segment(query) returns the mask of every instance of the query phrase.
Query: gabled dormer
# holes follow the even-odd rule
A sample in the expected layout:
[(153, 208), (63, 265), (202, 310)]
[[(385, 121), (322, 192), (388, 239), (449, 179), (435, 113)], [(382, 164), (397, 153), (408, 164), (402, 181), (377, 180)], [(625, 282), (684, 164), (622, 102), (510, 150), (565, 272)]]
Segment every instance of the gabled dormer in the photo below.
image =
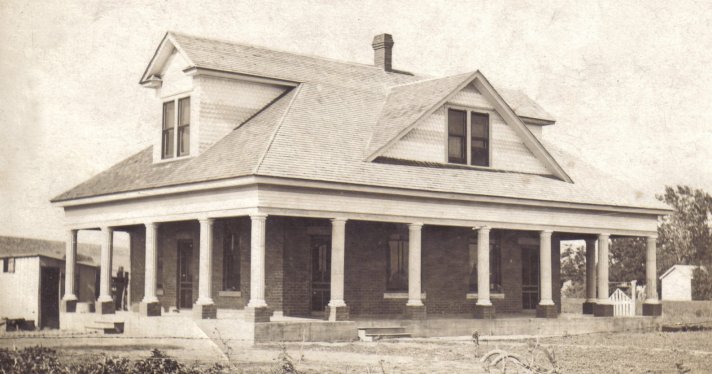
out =
[[(420, 162), (443, 167), (473, 168), (487, 170), (526, 173), (551, 176), (570, 182), (569, 176), (541, 143), (542, 132), (540, 127), (553, 124), (553, 119), (535, 104), (517, 98), (517, 92), (507, 92), (512, 106), (478, 71), (449, 77), (429, 80), (393, 87), (389, 91), (377, 125), (369, 143), (366, 161)], [(517, 108), (531, 117), (518, 114), (512, 107)]]
[(209, 51), (191, 46), (190, 37), (168, 32), (162, 40), (141, 79), (140, 84), (155, 91), (157, 116), (158, 120), (151, 124), (154, 133), (153, 162), (165, 162), (194, 157), (200, 154), (293, 87), (298, 83), (294, 82), (243, 74), (233, 71), (224, 71), (212, 68), (213, 64), (207, 62), (211, 57)]

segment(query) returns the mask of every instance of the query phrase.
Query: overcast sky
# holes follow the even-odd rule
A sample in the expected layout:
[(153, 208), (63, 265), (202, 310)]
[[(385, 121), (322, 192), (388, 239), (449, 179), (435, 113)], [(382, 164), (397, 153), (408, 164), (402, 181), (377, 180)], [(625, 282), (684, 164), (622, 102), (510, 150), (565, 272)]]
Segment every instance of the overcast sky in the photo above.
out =
[(1, 0), (0, 9), (0, 189), (0, 234), (64, 240), (61, 209), (50, 206), (49, 199), (149, 145), (158, 134), (149, 133), (148, 123), (159, 120), (160, 104), (151, 91), (138, 86), (138, 81), (161, 38), (167, 30), (364, 63), (372, 62), (371, 40), (375, 34), (387, 32), (394, 36), (394, 67), (436, 76), (480, 69), (496, 86), (521, 89), (557, 118), (557, 124), (546, 129), (545, 137), (646, 193), (660, 193), (666, 185), (687, 184), (712, 192), (712, 31), (712, 1), (641, 2), (636, 5), (591, 1), (429, 2), (413, 7), (414, 2), (247, 1), (243, 2), (163, 1), (54, 2)]

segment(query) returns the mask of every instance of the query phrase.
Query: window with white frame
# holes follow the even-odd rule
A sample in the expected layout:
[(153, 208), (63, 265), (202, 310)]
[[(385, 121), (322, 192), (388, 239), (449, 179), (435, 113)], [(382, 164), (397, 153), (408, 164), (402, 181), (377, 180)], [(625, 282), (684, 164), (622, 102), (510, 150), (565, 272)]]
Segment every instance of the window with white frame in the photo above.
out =
[(162, 159), (185, 156), (190, 153), (190, 96), (169, 101), (163, 103), (162, 132)]
[(490, 165), (490, 133), (489, 114), (469, 110), (449, 108), (447, 116), (448, 130), (448, 162), (451, 163), (489, 167)]

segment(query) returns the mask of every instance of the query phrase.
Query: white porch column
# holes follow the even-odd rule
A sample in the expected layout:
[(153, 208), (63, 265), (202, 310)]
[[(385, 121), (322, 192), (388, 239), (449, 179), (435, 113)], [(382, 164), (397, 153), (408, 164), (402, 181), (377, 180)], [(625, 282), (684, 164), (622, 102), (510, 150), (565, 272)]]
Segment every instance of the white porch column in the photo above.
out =
[(111, 293), (112, 267), (113, 237), (113, 228), (109, 227), (102, 227), (101, 230), (102, 237), (101, 250), (101, 257), (100, 262), (101, 266), (100, 271), (100, 294), (97, 300), (96, 312), (100, 314), (113, 314), (115, 311), (115, 305)]
[(76, 263), (77, 245), (77, 238), (78, 230), (68, 230), (65, 244), (66, 248), (65, 261), (65, 291), (60, 306), (61, 312), (72, 313), (76, 311), (76, 304), (78, 300), (76, 293), (75, 286)]
[(265, 258), (266, 224), (267, 214), (254, 214), (249, 217), (251, 217), (251, 253), (250, 260), (251, 264), (250, 285), (250, 299), (247, 308), (263, 308), (267, 307), (265, 299)]
[(145, 270), (144, 293), (143, 303), (159, 302), (156, 294), (156, 287), (157, 281), (156, 276), (157, 268), (157, 223), (150, 222), (145, 224)]
[(551, 243), (552, 231), (546, 230), (540, 232), (540, 282), (541, 286), (540, 301), (539, 305), (554, 305), (552, 297), (552, 262), (551, 257), (552, 248)]
[(598, 240), (598, 253), (597, 276), (598, 286), (597, 293), (598, 297), (596, 305), (594, 307), (594, 316), (613, 316), (613, 305), (608, 301), (609, 293), (609, 284), (608, 286), (609, 276), (609, 234), (604, 233), (599, 235)]
[(78, 230), (69, 230), (67, 233), (65, 263), (65, 293), (63, 297), (63, 301), (77, 301), (77, 296), (75, 292), (76, 257), (77, 251), (77, 238)]
[(489, 306), (492, 305), (490, 299), (490, 273), (489, 254), (490, 248), (489, 241), (490, 227), (482, 227), (478, 229), (477, 250), (477, 264), (478, 290), (477, 305)]
[(194, 306), (193, 311), (194, 317), (198, 319), (215, 319), (217, 311), (216, 307), (212, 298), (212, 265), (213, 243), (213, 229), (214, 219), (210, 218), (199, 219), (200, 228), (199, 265), (199, 296)]
[(659, 300), (657, 289), (657, 276), (656, 253), (657, 247), (656, 236), (650, 236), (646, 238), (647, 249), (646, 252), (646, 299), (643, 305), (643, 315), (650, 316), (660, 316), (662, 313), (662, 305)]
[(405, 317), (412, 319), (425, 319), (427, 315), (425, 306), (422, 301), (422, 291), (421, 278), (422, 262), (421, 258), (422, 244), (422, 223), (412, 223), (408, 225), (409, 230), (408, 245), (408, 300), (406, 304)]
[(583, 314), (593, 314), (593, 306), (596, 302), (596, 250), (595, 245), (596, 241), (592, 239), (585, 239), (586, 247), (586, 299), (583, 305)]
[(213, 235), (213, 229), (214, 219), (209, 218), (199, 220), (200, 226), (199, 270), (199, 296), (196, 303), (202, 305), (214, 303), (212, 297), (212, 269)]
[(490, 236), (490, 228), (485, 226), (477, 229), (478, 234), (477, 243), (477, 269), (478, 291), (477, 301), (475, 306), (474, 317), (478, 319), (493, 318), (495, 314), (494, 307), (490, 300), (490, 263), (489, 259), (490, 245), (489, 234)]
[(345, 229), (347, 220), (343, 218), (335, 218), (331, 220), (332, 227), (331, 260), (331, 284), (330, 300), (328, 306), (327, 319), (331, 321), (339, 321), (348, 320), (349, 316), (349, 311), (344, 299), (344, 280), (345, 258)]
[(145, 259), (144, 292), (144, 296), (139, 308), (140, 314), (147, 316), (161, 316), (161, 307), (158, 299), (156, 295), (157, 273), (157, 254), (158, 224), (154, 222), (148, 222), (144, 224), (145, 228)]
[(331, 291), (329, 307), (341, 307), (346, 306), (344, 299), (344, 269), (345, 247), (345, 231), (346, 219), (340, 218), (331, 219), (332, 224), (331, 265)]
[(421, 230), (423, 225), (419, 223), (408, 224), (409, 230), (408, 266), (408, 299), (407, 306), (423, 306), (421, 298)]
[(540, 246), (539, 250), (540, 260), (540, 301), (537, 307), (537, 317), (542, 318), (556, 318), (558, 313), (552, 297), (552, 239), (552, 231), (548, 230), (540, 231)]

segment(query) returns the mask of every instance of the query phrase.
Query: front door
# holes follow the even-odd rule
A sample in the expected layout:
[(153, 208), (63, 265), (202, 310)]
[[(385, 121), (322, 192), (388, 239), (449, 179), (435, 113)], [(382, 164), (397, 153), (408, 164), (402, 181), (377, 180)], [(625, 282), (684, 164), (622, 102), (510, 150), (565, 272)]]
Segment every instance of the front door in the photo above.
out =
[(330, 286), (331, 264), (331, 238), (327, 235), (312, 235), (311, 240), (312, 268), (312, 311), (324, 311), (330, 299)]
[(192, 240), (178, 240), (177, 245), (178, 261), (177, 272), (178, 278), (177, 283), (178, 287), (177, 298), (177, 304), (178, 308), (192, 308), (193, 300), (193, 283), (192, 268), (193, 246)]
[(535, 247), (524, 247), (521, 249), (522, 269), (522, 289), (523, 309), (535, 309), (538, 303), (539, 299), (539, 249)]

